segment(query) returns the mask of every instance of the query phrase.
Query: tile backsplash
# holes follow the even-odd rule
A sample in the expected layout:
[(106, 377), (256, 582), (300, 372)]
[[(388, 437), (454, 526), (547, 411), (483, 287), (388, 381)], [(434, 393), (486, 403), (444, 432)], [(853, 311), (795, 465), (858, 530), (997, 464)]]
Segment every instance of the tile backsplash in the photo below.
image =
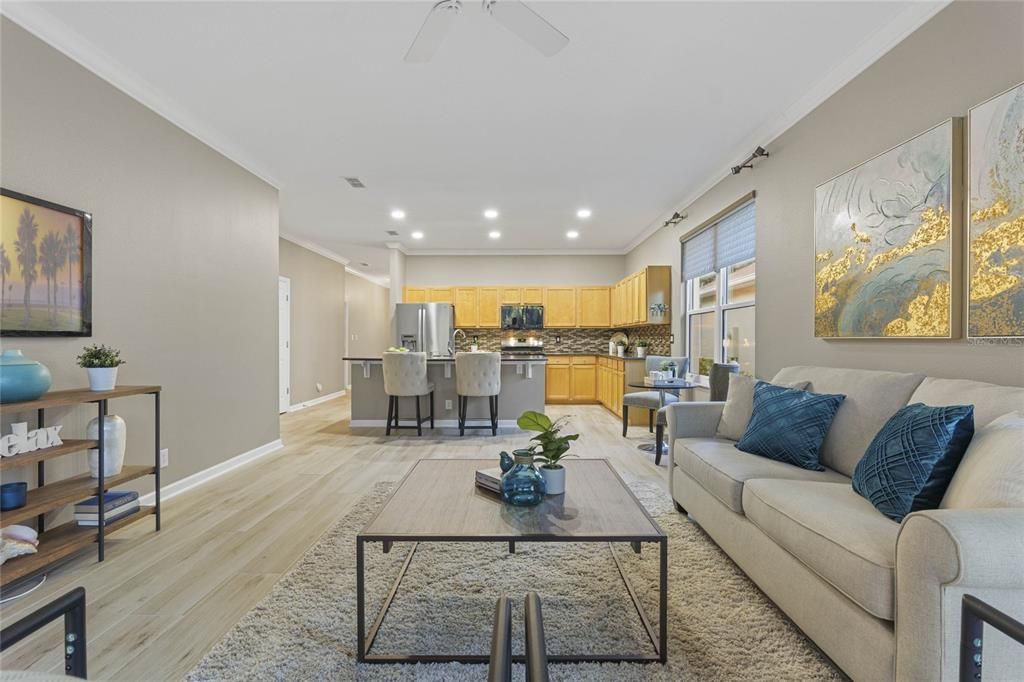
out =
[[(545, 353), (607, 354), (609, 338), (618, 330), (605, 328), (568, 328), (517, 332), (521, 337), (532, 336), (543, 340)], [(671, 328), (667, 325), (652, 325), (624, 330), (628, 337), (631, 351), (636, 341), (643, 340), (648, 341), (648, 353), (654, 355), (668, 355), (671, 349)], [(466, 340), (459, 338), (456, 350), (467, 350), (475, 336), (480, 350), (489, 351), (500, 351), (502, 337), (509, 332), (498, 329), (488, 328), (474, 329), (466, 328)]]

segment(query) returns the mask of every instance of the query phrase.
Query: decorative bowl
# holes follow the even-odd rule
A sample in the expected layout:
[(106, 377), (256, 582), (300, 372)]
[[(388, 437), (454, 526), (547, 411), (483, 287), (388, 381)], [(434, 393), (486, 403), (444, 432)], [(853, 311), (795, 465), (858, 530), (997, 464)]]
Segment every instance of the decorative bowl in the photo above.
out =
[(26, 505), (27, 489), (27, 482), (12, 482), (0, 485), (0, 511), (8, 511), (20, 508)]
[(13, 349), (0, 352), (0, 403), (6, 403), (28, 401), (37, 399), (47, 392), (52, 384), (51, 374), (47, 367), (36, 361), (24, 357), (21, 350)]

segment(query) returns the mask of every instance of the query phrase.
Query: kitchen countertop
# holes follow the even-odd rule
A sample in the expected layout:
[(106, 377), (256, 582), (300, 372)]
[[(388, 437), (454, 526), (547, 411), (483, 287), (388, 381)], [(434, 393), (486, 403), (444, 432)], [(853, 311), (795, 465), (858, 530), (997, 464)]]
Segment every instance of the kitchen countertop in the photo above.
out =
[(613, 359), (617, 359), (629, 361), (644, 360), (647, 358), (643, 358), (634, 356), (627, 356), (621, 357), (617, 355), (612, 355), (604, 353), (592, 352), (580, 352), (560, 351), (546, 352), (546, 356), (586, 356), (603, 357)]
[[(546, 355), (542, 354), (506, 354), (501, 355), (501, 362), (505, 363), (528, 362), (541, 363), (546, 361)], [(344, 356), (342, 361), (363, 362), (382, 362), (382, 357), (356, 357)], [(427, 363), (453, 363), (455, 359), (454, 356), (427, 357)]]

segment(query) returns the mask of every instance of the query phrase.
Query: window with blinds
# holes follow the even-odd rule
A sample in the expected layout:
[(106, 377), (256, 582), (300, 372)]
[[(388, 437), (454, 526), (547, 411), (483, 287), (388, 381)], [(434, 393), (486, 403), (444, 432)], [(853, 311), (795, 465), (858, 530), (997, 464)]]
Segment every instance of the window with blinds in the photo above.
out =
[(691, 236), (682, 240), (682, 282), (685, 305), (684, 332), (691, 371), (705, 381), (712, 365), (716, 362), (738, 363), (742, 373), (754, 375), (754, 325), (756, 274), (755, 263), (756, 241), (756, 210), (752, 193), (726, 209)]

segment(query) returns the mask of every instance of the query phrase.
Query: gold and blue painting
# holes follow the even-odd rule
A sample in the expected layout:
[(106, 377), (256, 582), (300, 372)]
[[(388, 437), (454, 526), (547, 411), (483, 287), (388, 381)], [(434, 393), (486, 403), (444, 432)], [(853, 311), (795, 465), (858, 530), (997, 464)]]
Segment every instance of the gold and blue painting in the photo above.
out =
[(815, 336), (821, 338), (950, 338), (958, 335), (956, 270), (961, 220), (954, 207), (959, 205), (962, 120), (954, 117), (818, 186), (815, 192)]
[(969, 138), (969, 202), (968, 255), (969, 269), (968, 304), (968, 337), (1024, 337), (1024, 83), (970, 109), (968, 122)]

